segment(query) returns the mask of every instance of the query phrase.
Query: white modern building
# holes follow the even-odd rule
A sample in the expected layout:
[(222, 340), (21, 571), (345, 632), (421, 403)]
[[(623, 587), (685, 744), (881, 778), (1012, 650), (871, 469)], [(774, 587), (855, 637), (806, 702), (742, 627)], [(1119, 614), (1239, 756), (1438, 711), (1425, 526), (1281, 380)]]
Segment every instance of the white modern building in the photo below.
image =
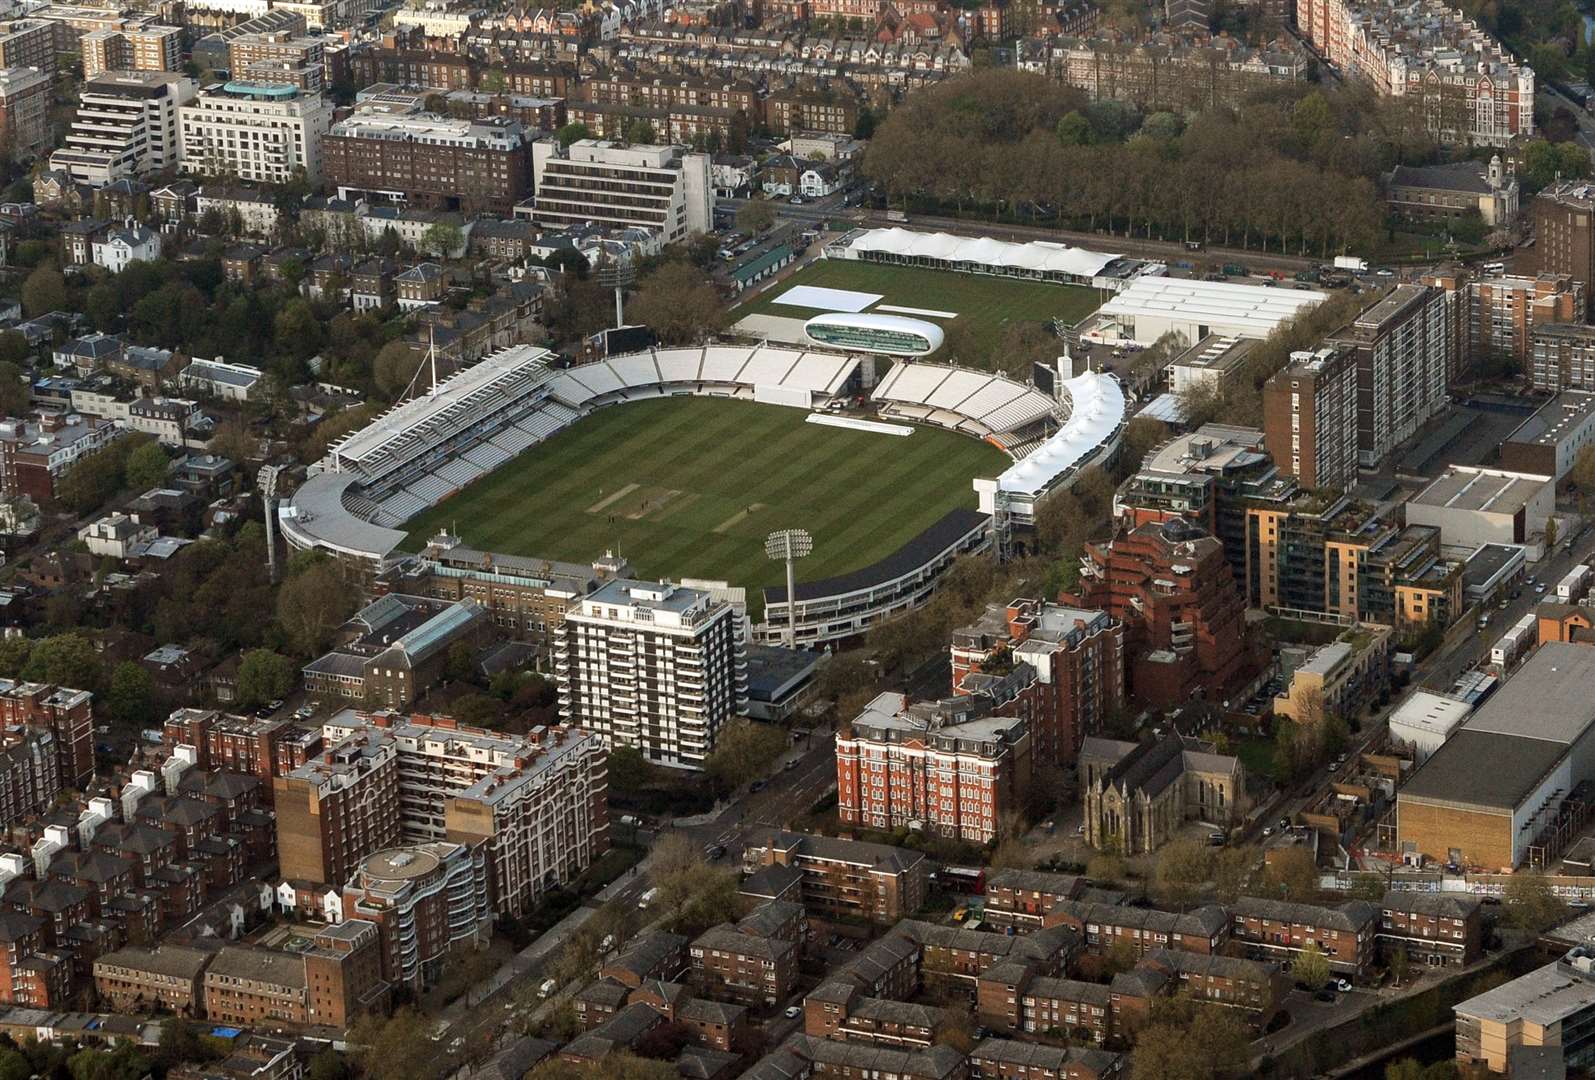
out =
[(667, 245), (710, 230), (714, 198), (709, 156), (678, 146), (629, 145), (597, 140), (578, 140), (562, 151), (557, 140), (543, 139), (533, 143), (534, 192), (533, 220), (541, 224), (564, 226), (591, 224), (620, 226), (639, 225), (656, 231)]
[(226, 362), (220, 357), (213, 359), (196, 358), (179, 374), (178, 385), (183, 389), (202, 393), (222, 400), (238, 402), (247, 400), (263, 376), (263, 370), (251, 366)]
[(319, 94), (307, 95), (290, 86), (230, 82), (204, 88), (193, 101), (179, 109), (184, 162), (188, 171), (204, 175), (229, 175), (247, 182), (285, 183), (301, 173), (312, 185), (320, 180), (320, 141), (331, 125), (333, 110), (331, 103)]
[(50, 156), (50, 168), (66, 172), (73, 181), (98, 188), (119, 179), (147, 175), (178, 166), (183, 158), (178, 116), (180, 107), (192, 101), (197, 91), (195, 81), (178, 73), (166, 71), (121, 71), (104, 73), (84, 83), (78, 109), (61, 147)]
[(1547, 520), (1555, 509), (1555, 481), (1550, 477), (1454, 464), (1406, 503), (1406, 520), (1409, 525), (1428, 525), (1440, 530), (1442, 547), (1471, 553), (1484, 544), (1525, 544), (1544, 533)]
[(1327, 299), (1327, 295), (1318, 291), (1245, 285), (1180, 278), (1144, 276), (1135, 278), (1099, 310), (1109, 340), (1131, 340), (1148, 346), (1169, 332), (1179, 333), (1188, 344), (1194, 344), (1213, 334), (1242, 338), (1265, 339), (1274, 329)]
[(91, 245), (92, 262), (114, 273), (118, 273), (134, 262), (153, 261), (161, 256), (160, 234), (144, 225), (135, 223), (130, 220), (128, 224), (108, 230), (104, 236), (94, 240)]
[(1416, 690), (1391, 715), (1388, 722), (1391, 738), (1412, 747), (1415, 753), (1415, 763), (1420, 765), (1444, 743), (1472, 712), (1472, 706), (1464, 702), (1424, 690)]
[(671, 584), (620, 579), (612, 580), (571, 608), (558, 631), (555, 658), (561, 715), (570, 723), (599, 733), (609, 745), (633, 745), (650, 761), (677, 767), (701, 770), (723, 726), (747, 707), (747, 667), (742, 624), (732, 605), (704, 591)]

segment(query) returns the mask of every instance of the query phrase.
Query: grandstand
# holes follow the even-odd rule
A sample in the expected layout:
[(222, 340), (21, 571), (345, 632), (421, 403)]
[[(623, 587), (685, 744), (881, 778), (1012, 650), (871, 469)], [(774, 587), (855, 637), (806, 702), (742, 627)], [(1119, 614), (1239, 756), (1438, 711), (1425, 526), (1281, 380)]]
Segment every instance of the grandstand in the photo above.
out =
[(939, 426), (993, 443), (1017, 458), (1036, 447), (1069, 417), (1066, 406), (1036, 387), (1025, 385), (1001, 375), (921, 362), (896, 364), (871, 393), (882, 416)]

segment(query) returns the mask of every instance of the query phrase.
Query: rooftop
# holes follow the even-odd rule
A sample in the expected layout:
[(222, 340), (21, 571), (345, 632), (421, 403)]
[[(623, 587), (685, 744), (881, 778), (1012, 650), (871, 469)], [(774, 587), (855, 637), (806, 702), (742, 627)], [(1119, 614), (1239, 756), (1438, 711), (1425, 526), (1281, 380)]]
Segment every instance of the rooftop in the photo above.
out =
[(1542, 446), (1554, 446), (1562, 439), (1580, 429), (1595, 411), (1595, 393), (1573, 390), (1565, 390), (1560, 392), (1514, 430), (1507, 438), (1506, 442)]
[(1264, 337), (1279, 325), (1327, 299), (1327, 295), (1318, 291), (1274, 288), (1167, 277), (1137, 277), (1100, 309), (1101, 314), (1121, 319), (1133, 319), (1139, 317), (1192, 319), (1251, 337)]
[(1576, 948), (1565, 957), (1500, 986), (1457, 1004), (1454, 1009), (1458, 1016), (1508, 1023), (1521, 1020), (1544, 1026), (1556, 1024), (1576, 1014), (1595, 1007), (1595, 980), (1588, 971), (1574, 966), (1574, 962), (1589, 963), (1582, 948)]

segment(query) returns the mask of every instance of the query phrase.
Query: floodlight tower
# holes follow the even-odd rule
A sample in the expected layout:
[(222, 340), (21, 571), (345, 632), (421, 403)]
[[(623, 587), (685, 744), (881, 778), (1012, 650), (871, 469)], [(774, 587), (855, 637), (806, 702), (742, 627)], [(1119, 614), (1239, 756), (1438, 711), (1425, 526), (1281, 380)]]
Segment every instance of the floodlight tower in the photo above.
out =
[(633, 284), (636, 278), (636, 269), (629, 260), (624, 262), (617, 259), (607, 259), (598, 266), (598, 280), (603, 287), (613, 289), (615, 302), (615, 329), (624, 326), (624, 291)]
[(260, 487), (264, 510), (267, 546), (269, 581), (274, 585), (278, 579), (278, 567), (276, 555), (276, 505), (277, 486), (280, 470), (278, 466), (266, 465), (258, 471), (257, 478)]
[(813, 539), (805, 529), (784, 529), (769, 534), (765, 543), (766, 556), (772, 560), (785, 562), (788, 609), (788, 624), (787, 643), (790, 648), (796, 648), (796, 610), (794, 565), (796, 560), (807, 557), (813, 551)]

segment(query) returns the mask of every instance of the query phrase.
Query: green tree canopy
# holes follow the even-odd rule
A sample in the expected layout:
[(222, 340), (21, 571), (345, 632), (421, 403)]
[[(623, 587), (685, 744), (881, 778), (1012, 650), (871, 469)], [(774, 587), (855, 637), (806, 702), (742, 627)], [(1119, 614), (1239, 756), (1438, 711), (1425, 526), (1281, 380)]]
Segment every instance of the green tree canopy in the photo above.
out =
[(106, 698), (111, 717), (117, 723), (132, 727), (145, 727), (157, 720), (156, 689), (153, 677), (147, 669), (132, 661), (121, 661), (112, 671)]
[(286, 697), (293, 687), (295, 678), (293, 666), (288, 659), (270, 649), (258, 648), (245, 653), (240, 662), (237, 678), (237, 696), (239, 705), (246, 708), (254, 707)]
[(30, 274), (23, 284), (21, 296), (24, 313), (33, 318), (51, 311), (66, 309), (67, 305), (67, 291), (64, 277), (54, 265), (46, 263), (40, 266)]
[(128, 457), (125, 468), (125, 483), (134, 490), (143, 491), (162, 486), (166, 481), (169, 470), (169, 460), (165, 450), (158, 442), (150, 441), (136, 448)]
[(42, 639), (34, 645), (24, 670), (24, 676), (31, 681), (50, 683), (70, 688), (98, 691), (102, 684), (103, 664), (91, 641), (77, 632), (69, 632)]

